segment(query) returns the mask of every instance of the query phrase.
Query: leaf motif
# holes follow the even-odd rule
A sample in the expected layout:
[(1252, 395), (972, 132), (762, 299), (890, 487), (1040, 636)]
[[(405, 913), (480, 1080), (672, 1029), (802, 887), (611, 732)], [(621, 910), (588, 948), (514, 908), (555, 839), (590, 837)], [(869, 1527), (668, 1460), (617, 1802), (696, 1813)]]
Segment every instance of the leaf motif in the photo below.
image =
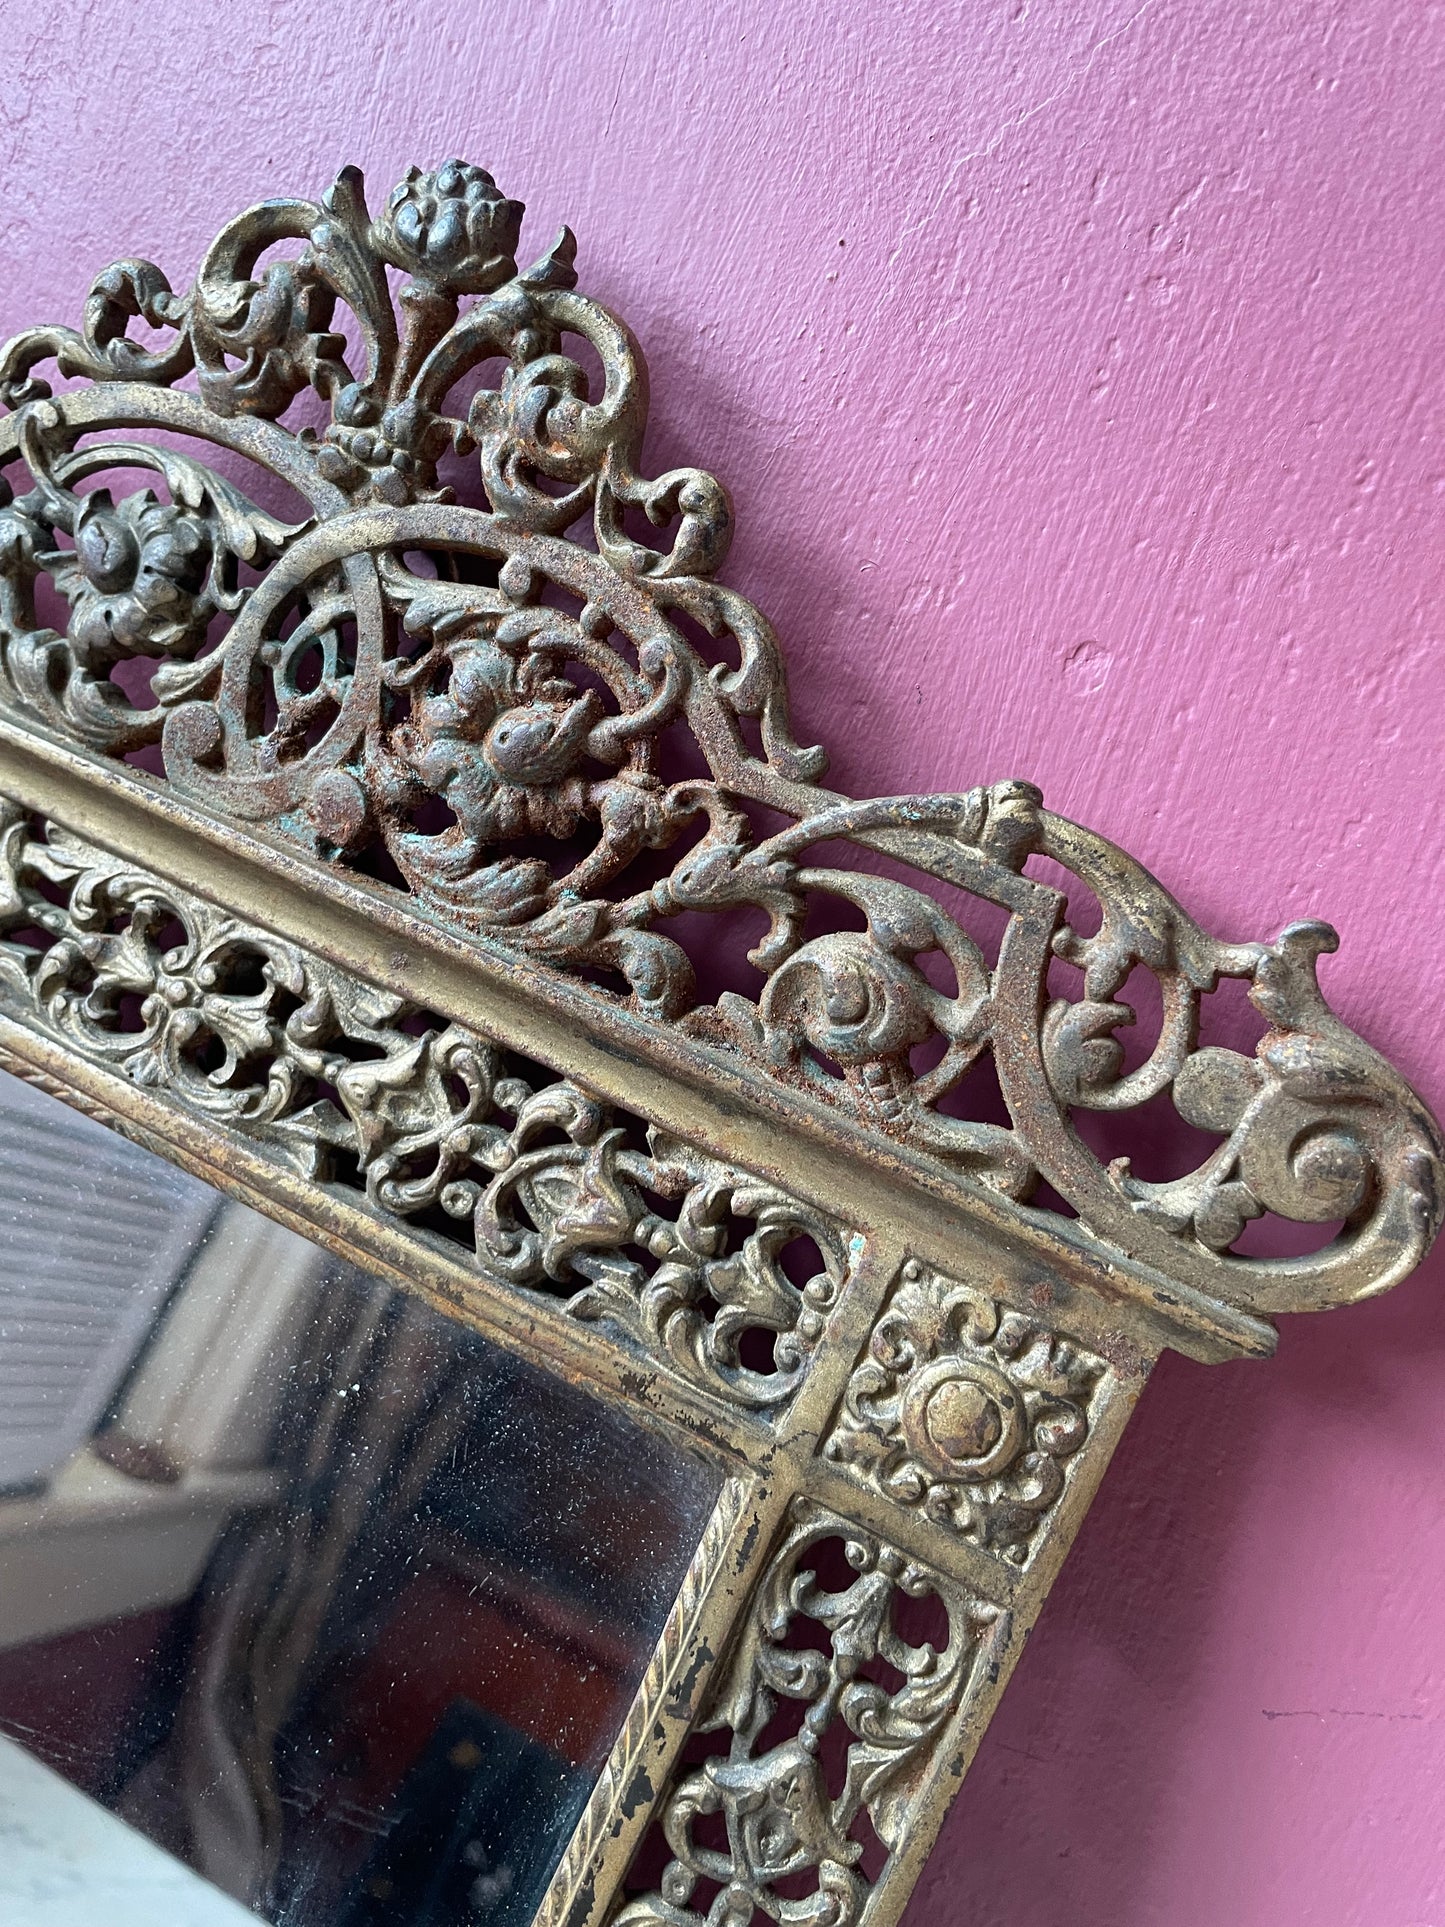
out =
[(226, 1051), (226, 1061), (209, 1075), (218, 1084), (227, 1082), (242, 1062), (265, 1055), (275, 1047), (276, 1027), (268, 1009), (270, 996), (270, 992), (250, 1000), (215, 994), (205, 995), (200, 999), (199, 1016), (206, 1030), (220, 1040)]
[(796, 1325), (800, 1309), (798, 1290), (775, 1265), (776, 1237), (756, 1231), (745, 1239), (740, 1250), (728, 1257), (712, 1260), (704, 1270), (706, 1288), (720, 1308), (714, 1323), (713, 1347), (718, 1355), (735, 1363), (739, 1340), (748, 1329), (760, 1328), (779, 1333), (790, 1331)]

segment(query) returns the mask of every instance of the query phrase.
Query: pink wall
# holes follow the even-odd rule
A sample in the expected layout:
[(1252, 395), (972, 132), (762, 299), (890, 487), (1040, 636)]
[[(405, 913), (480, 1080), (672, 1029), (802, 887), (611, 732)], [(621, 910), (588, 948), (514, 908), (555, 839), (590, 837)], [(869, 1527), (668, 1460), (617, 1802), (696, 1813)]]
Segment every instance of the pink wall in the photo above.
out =
[[(180, 283), (223, 218), (261, 194), (315, 190), (349, 158), (383, 191), (407, 163), (463, 151), (532, 204), (537, 233), (566, 218), (580, 230), (585, 284), (633, 320), (654, 368), (656, 460), (699, 459), (732, 483), (742, 522), (730, 578), (773, 612), (789, 646), (804, 737), (832, 743), (836, 779), (862, 793), (1032, 775), (1056, 806), (1126, 843), (1218, 931), (1253, 937), (1311, 911), (1338, 922), (1346, 942), (1324, 979), (1341, 1012), (1445, 1102), (1437, 1013), (1445, 900), (1439, 811), (1445, 323), (1445, 15), (1422, 0), (1192, 5), (1186, 0), (894, 0), (888, 5), (517, 0), (127, 7), (1, 0), (0, 169), (5, 204), (0, 334), (38, 318), (77, 319), (91, 270), (121, 254), (153, 254)], [(1445, 1922), (1445, 1532), (1440, 1265), (1380, 1305), (1293, 1324), (1274, 1366), (1163, 1366), (913, 1903), (910, 1923), (1109, 1927)]]

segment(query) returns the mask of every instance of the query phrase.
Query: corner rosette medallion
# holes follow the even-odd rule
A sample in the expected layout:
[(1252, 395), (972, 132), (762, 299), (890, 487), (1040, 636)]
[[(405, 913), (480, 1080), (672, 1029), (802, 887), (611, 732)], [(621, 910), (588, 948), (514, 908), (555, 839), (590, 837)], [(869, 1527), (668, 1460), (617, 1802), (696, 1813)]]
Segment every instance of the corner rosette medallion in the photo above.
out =
[(1075, 1459), (1083, 1451), (1112, 1381), (1106, 1363), (1049, 1327), (915, 1261), (908, 1261), (849, 1384), (823, 1453), (886, 1495), (996, 1555), (1022, 1565), (1063, 1494)]
[[(1418, 1261), (1439, 1223), (1440, 1135), (1407, 1085), (1328, 1011), (1313, 974), (1328, 928), (1296, 925), (1273, 944), (1222, 944), (1203, 933), (1153, 878), (1103, 840), (1050, 814), (1028, 783), (854, 803), (820, 786), (826, 758), (794, 734), (779, 640), (758, 608), (717, 580), (734, 528), (727, 490), (703, 468), (645, 473), (646, 366), (627, 326), (577, 289), (570, 231), (519, 269), (522, 211), (481, 167), (454, 160), (406, 176), (372, 215), (359, 172), (346, 168), (321, 198), (267, 200), (225, 227), (181, 294), (154, 263), (118, 261), (94, 282), (80, 328), (38, 327), (0, 355), (0, 707), (103, 756), (139, 758), (172, 792), (229, 820), (406, 889), (421, 911), (540, 970), (571, 973), (701, 1061), (719, 1056), (788, 1093), (800, 1119), (901, 1159), (966, 1199), (981, 1185), (1043, 1221), (1041, 1179), (1076, 1212), (1086, 1234), (1218, 1301), (1256, 1311), (1334, 1303), (1386, 1287)], [(1088, 1113), (1119, 1120), (1159, 1097), (1218, 1144), (1198, 1167), (1165, 1180), (1138, 1176), (1125, 1141), (1098, 1156), (1077, 1128)], [(1269, 1027), (1252, 1055), (1199, 1045), (1200, 1002), (1226, 977), (1242, 978)], [(1276, 1260), (1248, 1255), (1247, 1227), (1265, 1213), (1319, 1229), (1319, 1250)], [(1129, 1056), (1132, 974), (1153, 978), (1162, 1014), (1148, 1048)], [(1064, 893), (1031, 872), (1047, 858), (1098, 902), (1098, 930), (1079, 935)], [(724, 929), (746, 923), (752, 947), (727, 984), (709, 983)], [(1007, 926), (995, 952), (970, 925), (975, 904)], [(990, 1061), (1007, 1108), (990, 1116), (976, 1099)], [(73, 385), (52, 395), (44, 363)]]

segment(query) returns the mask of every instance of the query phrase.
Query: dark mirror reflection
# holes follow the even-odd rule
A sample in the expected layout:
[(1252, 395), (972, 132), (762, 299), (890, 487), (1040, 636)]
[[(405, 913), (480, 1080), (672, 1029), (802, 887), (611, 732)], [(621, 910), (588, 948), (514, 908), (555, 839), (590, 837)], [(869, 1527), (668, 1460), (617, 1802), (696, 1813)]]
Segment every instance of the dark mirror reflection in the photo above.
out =
[(0, 1840), (0, 1920), (9, 1926), (222, 1927), (258, 1917), (280, 1927), (525, 1927), (615, 1737), (717, 1492), (715, 1472), (590, 1396), (514, 1358), (407, 1294), (349, 1267), (48, 1098), (0, 1074)]

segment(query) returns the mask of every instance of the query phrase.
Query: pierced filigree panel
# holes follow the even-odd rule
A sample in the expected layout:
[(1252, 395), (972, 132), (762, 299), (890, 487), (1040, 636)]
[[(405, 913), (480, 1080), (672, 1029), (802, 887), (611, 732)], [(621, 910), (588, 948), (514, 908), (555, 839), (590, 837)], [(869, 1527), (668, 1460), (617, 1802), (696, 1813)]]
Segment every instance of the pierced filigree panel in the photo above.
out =
[[(655, 1891), (633, 1898), (615, 1917), (616, 1927), (748, 1927), (758, 1913), (783, 1923), (852, 1924), (904, 1840), (908, 1817), (933, 1772), (955, 1715), (978, 1686), (993, 1684), (1010, 1630), (1007, 1612), (968, 1597), (958, 1586), (860, 1530), (800, 1501), (792, 1527), (761, 1582), (697, 1730), (727, 1735), (727, 1751), (680, 1772), (658, 1808), (661, 1828), (671, 1855)], [(947, 1631), (941, 1644), (899, 1628), (901, 1606), (929, 1597), (941, 1607)], [(819, 1549), (840, 1544), (845, 1565), (836, 1580)], [(863, 1869), (870, 1831), (884, 1850), (883, 1866)]]
[(20, 811), (0, 804), (0, 1000), (24, 1020), (138, 1084), (162, 1090), (193, 1113), (267, 1147), (302, 1175), (361, 1191), (375, 1209), (467, 1246), (489, 1278), (563, 1298), (570, 1315), (621, 1331), (690, 1382), (744, 1407), (774, 1408), (794, 1392), (860, 1244), (849, 1231), (777, 1190), (511, 1057), (493, 1041), (436, 1018), (56, 828), (43, 836)]
[(1072, 1464), (1084, 1447), (1113, 1382), (1108, 1364), (1044, 1323), (915, 1261), (908, 1262), (873, 1332), (867, 1352), (852, 1374), (823, 1454), (888, 1496), (991, 1553), (1022, 1565), (1065, 1491)]

